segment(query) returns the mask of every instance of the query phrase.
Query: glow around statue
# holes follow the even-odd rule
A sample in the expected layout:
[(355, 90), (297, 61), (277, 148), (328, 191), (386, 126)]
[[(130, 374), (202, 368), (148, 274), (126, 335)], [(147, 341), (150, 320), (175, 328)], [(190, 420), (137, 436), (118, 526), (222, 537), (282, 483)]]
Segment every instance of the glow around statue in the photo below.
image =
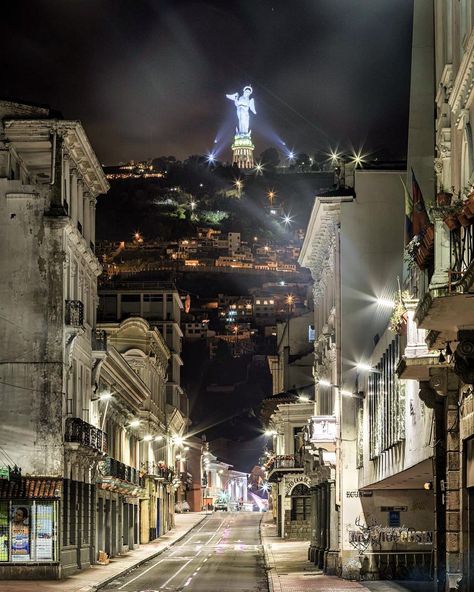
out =
[(236, 107), (238, 120), (238, 126), (236, 129), (236, 135), (241, 136), (250, 136), (251, 132), (249, 128), (249, 108), (255, 116), (256, 114), (254, 99), (249, 97), (253, 91), (252, 86), (245, 86), (242, 95), (239, 97), (238, 93), (230, 94), (225, 95), (228, 99), (233, 100)]

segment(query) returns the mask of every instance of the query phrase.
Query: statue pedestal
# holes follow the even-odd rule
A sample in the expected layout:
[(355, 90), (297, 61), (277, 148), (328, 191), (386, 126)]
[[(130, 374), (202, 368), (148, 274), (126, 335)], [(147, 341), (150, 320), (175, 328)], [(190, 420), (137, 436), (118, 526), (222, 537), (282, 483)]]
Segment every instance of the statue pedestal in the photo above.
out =
[(233, 164), (237, 164), (238, 167), (242, 169), (252, 169), (254, 166), (253, 152), (255, 147), (254, 146), (251, 139), (250, 134), (236, 134), (232, 145), (233, 159)]

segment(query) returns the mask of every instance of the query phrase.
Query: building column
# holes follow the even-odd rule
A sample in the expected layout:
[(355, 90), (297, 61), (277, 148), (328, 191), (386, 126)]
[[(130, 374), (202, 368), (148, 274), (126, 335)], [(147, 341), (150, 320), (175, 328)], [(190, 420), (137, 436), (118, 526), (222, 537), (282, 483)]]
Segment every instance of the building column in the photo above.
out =
[(90, 241), (92, 244), (91, 248), (95, 251), (96, 229), (95, 224), (96, 226), (96, 215), (95, 217), (96, 200), (92, 197), (89, 202), (90, 212)]
[(84, 188), (82, 179), (78, 179), (77, 188), (78, 186), (77, 198), (78, 210), (77, 219), (78, 229), (80, 229), (82, 235), (84, 235), (84, 198), (83, 196), (84, 192)]
[(83, 235), (85, 240), (89, 245), (90, 237), (90, 204), (89, 206), (90, 199), (90, 195), (88, 191), (84, 191), (83, 196), (83, 220), (84, 218), (83, 227)]
[(73, 224), (77, 226), (78, 216), (78, 179), (77, 170), (73, 167), (71, 171), (70, 182), (70, 194), (71, 198), (70, 209), (70, 216)]
[(435, 242), (434, 253), (434, 272), (430, 284), (430, 289), (435, 288), (438, 286), (446, 286), (449, 281), (449, 276), (448, 271), (450, 268), (451, 248), (450, 237), (450, 231), (444, 223), (443, 216), (439, 213), (434, 213), (434, 238)]
[(339, 550), (338, 545), (339, 541), (338, 540), (339, 524), (338, 513), (336, 509), (336, 484), (334, 479), (330, 479), (328, 482), (328, 506), (329, 510), (328, 515), (328, 550), (326, 555), (325, 568), (325, 572), (329, 575), (336, 575), (337, 570)]

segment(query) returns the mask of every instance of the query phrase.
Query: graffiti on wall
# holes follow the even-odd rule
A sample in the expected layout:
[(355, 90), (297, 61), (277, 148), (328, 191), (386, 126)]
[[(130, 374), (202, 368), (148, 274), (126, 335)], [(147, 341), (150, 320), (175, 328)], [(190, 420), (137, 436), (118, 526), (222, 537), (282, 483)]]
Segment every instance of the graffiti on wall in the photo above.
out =
[(370, 526), (362, 525), (358, 517), (355, 522), (355, 528), (348, 531), (349, 537), (349, 543), (356, 549), (360, 551), (365, 551), (369, 546), (380, 548), (382, 544), (387, 543), (430, 545), (433, 543), (433, 531), (423, 531), (404, 526), (392, 527), (383, 526), (375, 524)]

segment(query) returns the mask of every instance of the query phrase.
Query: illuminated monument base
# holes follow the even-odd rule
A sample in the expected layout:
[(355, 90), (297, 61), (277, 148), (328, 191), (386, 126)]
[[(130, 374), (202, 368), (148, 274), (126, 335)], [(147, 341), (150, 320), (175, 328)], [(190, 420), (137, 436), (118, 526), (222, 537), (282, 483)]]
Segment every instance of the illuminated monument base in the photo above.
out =
[(252, 142), (250, 134), (236, 134), (232, 145), (233, 159), (233, 164), (235, 164), (242, 169), (252, 169), (254, 166), (253, 152), (255, 147)]

